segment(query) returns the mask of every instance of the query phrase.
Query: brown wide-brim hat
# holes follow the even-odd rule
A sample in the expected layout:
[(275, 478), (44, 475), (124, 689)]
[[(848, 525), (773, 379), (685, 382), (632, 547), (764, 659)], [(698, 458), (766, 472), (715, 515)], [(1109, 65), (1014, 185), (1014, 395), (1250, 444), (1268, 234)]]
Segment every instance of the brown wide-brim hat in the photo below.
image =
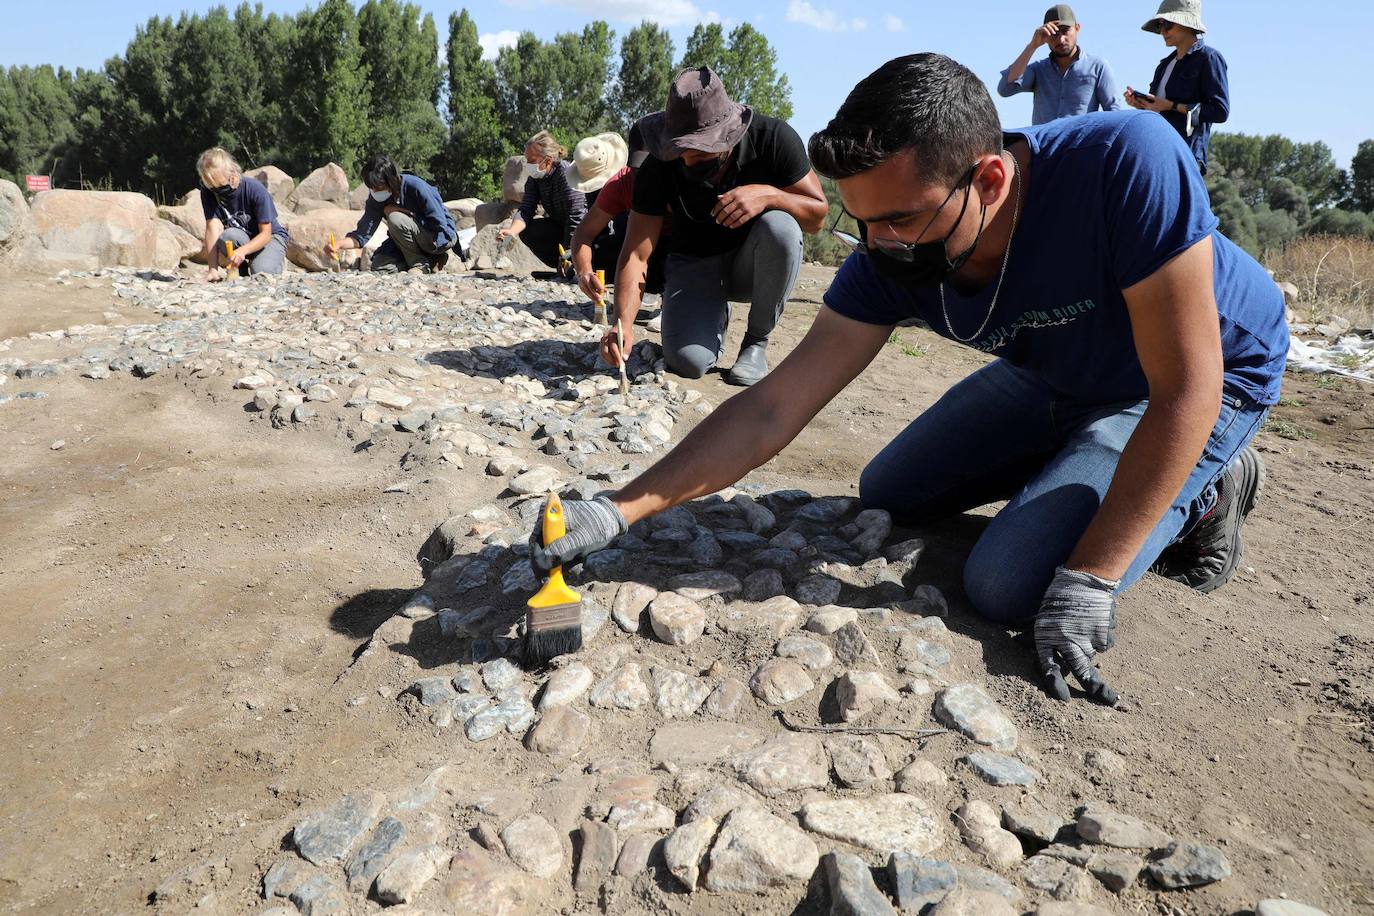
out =
[(677, 160), (686, 149), (714, 153), (726, 152), (736, 146), (747, 131), (752, 118), (752, 111), (747, 106), (731, 101), (720, 79), (709, 67), (683, 70), (672, 83), (662, 120), (643, 124), (646, 142), (652, 155), (663, 161)]

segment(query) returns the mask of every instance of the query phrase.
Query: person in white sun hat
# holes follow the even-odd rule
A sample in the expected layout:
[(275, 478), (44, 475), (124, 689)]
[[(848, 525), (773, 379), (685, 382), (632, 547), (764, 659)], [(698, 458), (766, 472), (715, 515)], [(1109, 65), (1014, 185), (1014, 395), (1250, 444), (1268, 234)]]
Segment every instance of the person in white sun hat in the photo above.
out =
[(1158, 112), (1178, 131), (1190, 148), (1202, 173), (1206, 174), (1212, 125), (1226, 122), (1230, 112), (1229, 88), (1226, 62), (1221, 53), (1203, 40), (1205, 26), (1201, 19), (1201, 0), (1163, 0), (1156, 14), (1142, 26), (1142, 30), (1160, 34), (1171, 53), (1158, 64), (1147, 96), (1128, 87), (1125, 93), (1126, 104), (1138, 109)]
[(585, 138), (576, 145), (568, 178), (570, 188), (586, 195), (587, 213), (574, 235), (569, 249), (578, 277), (598, 269), (605, 271), (609, 281), (614, 279), (615, 268), (625, 239), (626, 218), (602, 219), (595, 203), (607, 184), (627, 168), (630, 152), (626, 140), (612, 131)]

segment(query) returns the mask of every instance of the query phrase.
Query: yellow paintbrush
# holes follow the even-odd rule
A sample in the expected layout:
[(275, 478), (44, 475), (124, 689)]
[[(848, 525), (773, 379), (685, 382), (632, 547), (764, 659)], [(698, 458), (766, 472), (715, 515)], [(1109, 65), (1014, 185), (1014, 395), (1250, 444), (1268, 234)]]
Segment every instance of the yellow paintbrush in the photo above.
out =
[[(582, 597), (565, 584), (561, 565), (551, 569), (545, 585), (527, 602), (524, 657), (527, 668), (542, 668), (556, 656), (578, 651), (582, 646), (581, 614)], [(566, 525), (561, 501), (555, 492), (550, 494), (543, 510), (542, 541), (546, 547), (566, 534)]]

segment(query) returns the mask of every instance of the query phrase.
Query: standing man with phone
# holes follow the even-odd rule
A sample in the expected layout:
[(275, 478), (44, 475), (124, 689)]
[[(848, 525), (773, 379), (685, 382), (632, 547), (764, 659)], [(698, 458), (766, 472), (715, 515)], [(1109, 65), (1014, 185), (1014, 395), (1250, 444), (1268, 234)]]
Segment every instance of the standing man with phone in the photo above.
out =
[[(1032, 124), (1039, 125), (1059, 118), (1079, 115), (1099, 110), (1110, 111), (1121, 108), (1112, 71), (1106, 60), (1090, 54), (1078, 46), (1078, 35), (1081, 28), (1069, 4), (1058, 4), (1045, 11), (1043, 22), (1017, 59), (1003, 72), (997, 88), (1000, 96), (1007, 98), (1022, 92), (1033, 92)], [(1050, 56), (1031, 63), (1031, 58), (1041, 46), (1049, 46)]]

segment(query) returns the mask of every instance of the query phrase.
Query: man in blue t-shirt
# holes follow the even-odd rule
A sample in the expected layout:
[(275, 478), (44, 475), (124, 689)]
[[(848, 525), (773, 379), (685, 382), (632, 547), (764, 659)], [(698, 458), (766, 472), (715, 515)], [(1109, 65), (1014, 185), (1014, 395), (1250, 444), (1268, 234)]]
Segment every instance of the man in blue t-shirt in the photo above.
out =
[(1152, 567), (1204, 591), (1228, 581), (1241, 557), (1240, 527), (1260, 491), (1264, 469), (1249, 443), (1278, 394), (1288, 346), (1282, 295), (1257, 263), (1220, 234), (1188, 148), (1163, 119), (1129, 111), (1065, 119), (1004, 135), (986, 88), (968, 68), (938, 54), (915, 54), (890, 61), (858, 84), (829, 125), (810, 140), (810, 156), (818, 171), (835, 179), (847, 211), (860, 221), (855, 253), (842, 265), (809, 334), (771, 375), (705, 419), (667, 458), (607, 499), (564, 503), (568, 535), (548, 547), (531, 546), (537, 571), (602, 547), (633, 522), (687, 499), (717, 491), (774, 456), (876, 356), (899, 320), (919, 316), (937, 333), (999, 357), (950, 389), (871, 461), (860, 480), (861, 500), (907, 526), (1009, 499), (979, 538), (965, 564), (964, 587), (975, 610), (996, 622), (1033, 626), (1039, 670), (1053, 696), (1068, 699), (1065, 671), (1074, 673), (1090, 697), (1111, 704), (1117, 697), (1094, 666), (1095, 654), (1113, 646), (1116, 595)]

